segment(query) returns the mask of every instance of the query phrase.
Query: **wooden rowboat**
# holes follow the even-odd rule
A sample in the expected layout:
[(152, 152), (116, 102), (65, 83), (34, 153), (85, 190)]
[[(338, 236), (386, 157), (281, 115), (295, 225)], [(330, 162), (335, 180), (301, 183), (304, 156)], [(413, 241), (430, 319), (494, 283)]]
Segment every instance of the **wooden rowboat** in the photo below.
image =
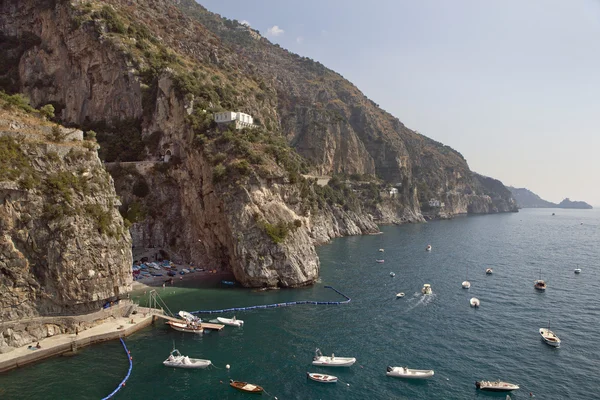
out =
[(306, 372), (308, 373), (307, 374), (308, 378), (314, 381), (320, 382), (323, 383), (336, 383), (339, 379), (335, 376), (323, 374)]
[(238, 390), (245, 392), (251, 393), (262, 394), (262, 393), (264, 389), (261, 387), (257, 385), (251, 384), (246, 382), (236, 381), (230, 380), (230, 386)]

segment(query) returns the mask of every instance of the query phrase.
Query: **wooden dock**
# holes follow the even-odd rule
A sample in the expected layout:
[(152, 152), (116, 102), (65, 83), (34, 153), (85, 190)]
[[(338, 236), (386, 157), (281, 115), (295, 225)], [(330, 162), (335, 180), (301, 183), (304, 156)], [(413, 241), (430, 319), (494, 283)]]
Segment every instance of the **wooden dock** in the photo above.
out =
[(221, 324), (207, 323), (201, 323), (202, 328), (204, 329), (215, 330), (219, 330), (223, 329), (225, 325)]

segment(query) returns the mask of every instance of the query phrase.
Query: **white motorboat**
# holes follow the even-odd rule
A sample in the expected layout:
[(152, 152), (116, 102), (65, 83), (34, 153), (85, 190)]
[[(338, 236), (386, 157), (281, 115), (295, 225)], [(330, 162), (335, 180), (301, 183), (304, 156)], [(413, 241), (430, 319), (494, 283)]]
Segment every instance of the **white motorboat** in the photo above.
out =
[(401, 298), (405, 296), (405, 293), (401, 292), (399, 293), (397, 293), (396, 298)]
[(495, 391), (497, 392), (519, 390), (519, 386), (515, 384), (510, 383), (501, 381), (476, 381), (476, 387), (481, 390), (488, 391)]
[(165, 322), (175, 330), (183, 332), (202, 334), (203, 333), (203, 329), (201, 324), (200, 323), (196, 323), (194, 322), (190, 323), (186, 321), (177, 322), (173, 321), (169, 321)]
[(432, 250), (432, 246), (429, 244), (428, 246), (427, 244), (426, 251), (431, 251)]
[(493, 269), (491, 268), (487, 268), (485, 272), (487, 273), (485, 274), (491, 275), (493, 273)]
[(212, 364), (210, 360), (199, 359), (195, 359), (184, 356), (176, 349), (174, 349), (169, 356), (163, 363), (164, 365), (169, 367), (184, 368), (189, 368), (202, 369), (206, 368)]
[(381, 248), (380, 250), (379, 248), (379, 252), (384, 252), (384, 249)]
[(243, 320), (239, 320), (234, 316), (233, 318), (229, 319), (227, 318), (217, 317), (217, 319), (221, 324), (231, 326), (235, 326), (239, 327), (243, 325), (244, 323), (244, 321)]
[(308, 378), (314, 381), (324, 383), (336, 383), (339, 379), (335, 376), (330, 375), (315, 373), (311, 373), (307, 372), (307, 374)]
[(184, 311), (179, 311), (178, 315), (185, 320), (189, 322), (194, 322), (198, 323), (202, 320), (198, 317), (188, 312)]
[(545, 291), (547, 286), (544, 280), (536, 280), (534, 283), (534, 288), (541, 291)]
[(574, 271), (575, 274), (579, 274), (581, 273), (581, 269), (580, 268), (576, 268)]
[(395, 273), (394, 272), (390, 272), (390, 276), (393, 277), (395, 277)]
[(377, 259), (376, 262), (379, 263), (384, 263), (384, 260), (382, 259)]
[(432, 293), (431, 285), (429, 284), (424, 284), (424, 285), (421, 291), (425, 295), (431, 295)]
[(401, 378), (414, 379), (426, 379), (431, 377), (435, 374), (433, 370), (424, 370), (410, 369), (406, 367), (396, 367), (388, 366), (386, 374), (388, 376)]
[(478, 298), (474, 297), (470, 299), (470, 303), (471, 307), (475, 307), (476, 308), (480, 306), (480, 302)]
[(549, 345), (553, 347), (560, 347), (561, 341), (557, 335), (552, 331), (549, 329), (549, 325), (548, 324), (548, 328), (541, 328), (540, 327), (539, 332), (544, 342)]
[(315, 355), (311, 364), (326, 367), (350, 367), (356, 362), (356, 358), (344, 357), (336, 357), (332, 352), (332, 356), (323, 356), (320, 350), (316, 348)]
[(462, 288), (465, 289), (469, 289), (471, 285), (469, 281), (463, 281), (462, 284)]

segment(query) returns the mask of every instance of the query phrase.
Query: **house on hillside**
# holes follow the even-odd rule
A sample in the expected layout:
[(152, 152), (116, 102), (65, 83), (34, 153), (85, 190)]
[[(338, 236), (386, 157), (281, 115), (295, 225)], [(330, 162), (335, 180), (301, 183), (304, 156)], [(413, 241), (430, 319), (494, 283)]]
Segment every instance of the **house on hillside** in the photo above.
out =
[(429, 207), (444, 207), (445, 205), (444, 203), (439, 201), (440, 200), (434, 199), (432, 199), (428, 201)]
[(389, 192), (390, 197), (396, 197), (398, 194), (398, 189), (394, 187), (390, 189)]
[(234, 124), (236, 129), (251, 128), (255, 127), (253, 118), (251, 115), (240, 112), (230, 111), (226, 111), (222, 112), (214, 113), (214, 119), (217, 124), (221, 125), (225, 125)]

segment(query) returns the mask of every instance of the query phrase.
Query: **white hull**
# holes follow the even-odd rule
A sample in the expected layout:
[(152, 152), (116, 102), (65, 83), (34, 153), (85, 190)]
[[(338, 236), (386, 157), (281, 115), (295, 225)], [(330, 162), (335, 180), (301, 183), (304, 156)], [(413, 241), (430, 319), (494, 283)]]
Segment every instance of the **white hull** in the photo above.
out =
[(163, 363), (167, 367), (181, 368), (190, 369), (202, 369), (206, 368), (212, 364), (211, 360), (197, 359), (189, 358), (189, 357), (181, 355), (178, 350), (174, 349), (169, 356)]
[(322, 383), (336, 383), (339, 379), (335, 376), (328, 375), (324, 374), (312, 373), (307, 373), (308, 378), (314, 381)]
[(462, 283), (462, 288), (465, 289), (469, 289), (471, 285), (469, 281), (465, 281), (463, 282)]
[(231, 319), (219, 317), (217, 317), (217, 319), (220, 323), (224, 325), (240, 327), (241, 326), (244, 324), (244, 321), (235, 319)]
[(509, 391), (518, 390), (520, 386), (511, 383), (499, 381), (491, 382), (493, 381), (477, 381), (476, 386), (481, 390), (486, 391), (505, 392)]
[(399, 292), (396, 296), (396, 298), (401, 298), (405, 296), (405, 295), (402, 291), (400, 294)]
[(315, 357), (312, 362), (313, 365), (327, 367), (350, 367), (356, 362), (356, 358), (335, 357), (323, 356)]
[(188, 359), (193, 363), (189, 364), (186, 364), (182, 362), (174, 361), (169, 361), (167, 360), (162, 363), (168, 367), (180, 368), (195, 369), (204, 369), (212, 364), (210, 360), (194, 359)]
[(169, 321), (166, 323), (169, 325), (175, 330), (182, 332), (201, 334), (203, 333), (203, 328), (199, 326), (195, 327), (191, 327), (188, 325), (184, 323), (180, 323)]
[(430, 285), (429, 284), (425, 284), (422, 289), (421, 292), (425, 295), (430, 295), (432, 294), (432, 290)]
[(471, 308), (472, 307), (479, 307), (480, 303), (479, 299), (475, 298), (471, 298), (470, 301)]
[(435, 374), (433, 370), (420, 370), (410, 369), (403, 367), (388, 367), (388, 371), (386, 373), (387, 376), (400, 378), (411, 379), (426, 379), (431, 377)]
[(543, 341), (547, 344), (553, 347), (560, 347), (561, 341), (554, 333), (548, 329), (544, 328), (540, 328), (539, 331)]

